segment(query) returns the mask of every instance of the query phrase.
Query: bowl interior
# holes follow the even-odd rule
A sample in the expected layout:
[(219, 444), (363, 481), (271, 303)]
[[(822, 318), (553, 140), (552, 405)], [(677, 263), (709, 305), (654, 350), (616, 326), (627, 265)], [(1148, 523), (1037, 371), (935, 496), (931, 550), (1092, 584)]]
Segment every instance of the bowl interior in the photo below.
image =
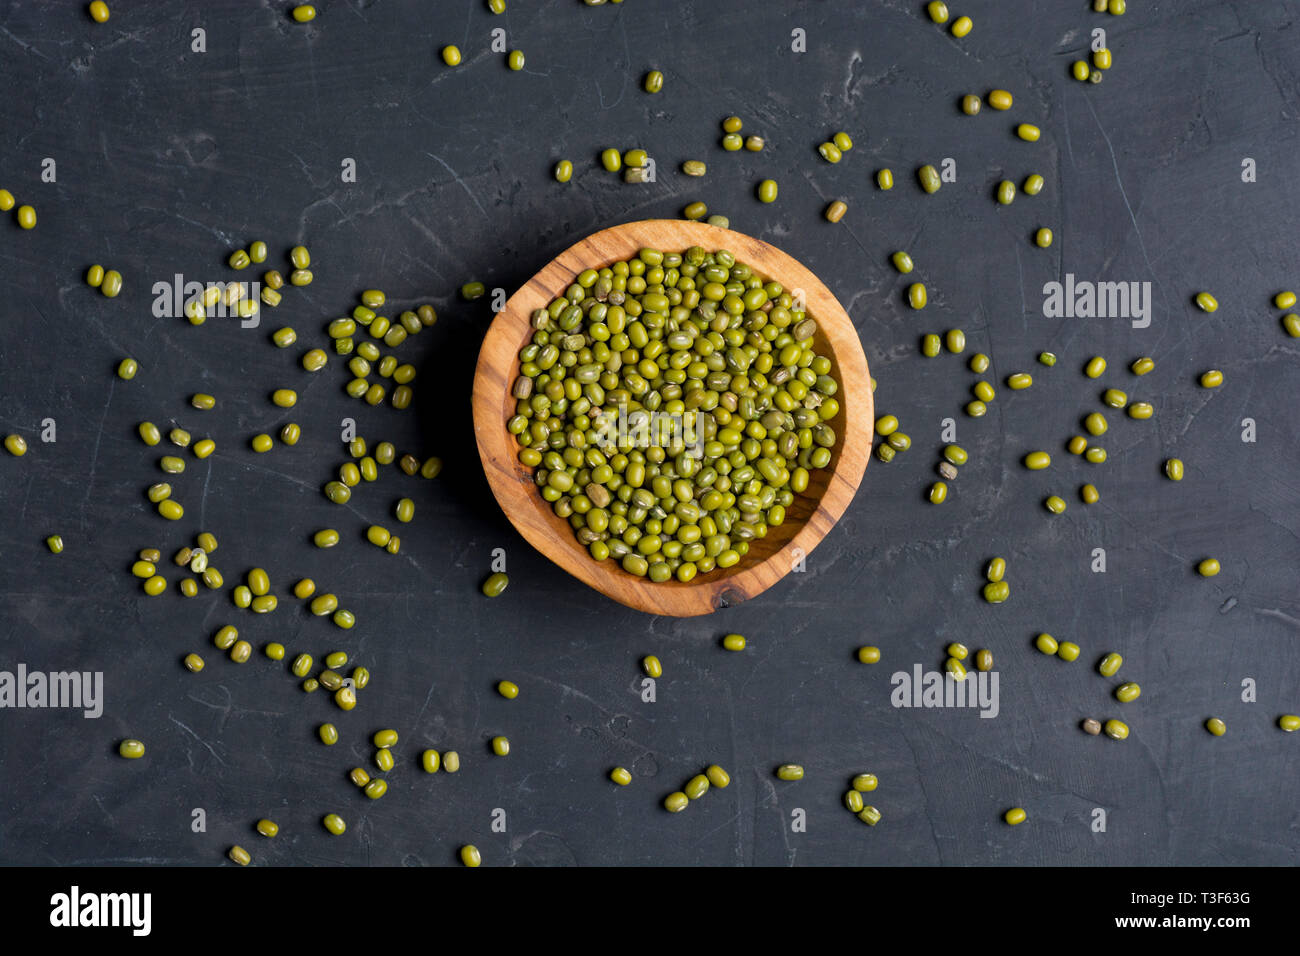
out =
[[(834, 525), (858, 487), (869, 455), (874, 414), (868, 369), (857, 333), (841, 305), (810, 271), (772, 246), (739, 233), (689, 221), (651, 220), (619, 226), (590, 236), (562, 253), (508, 300), (485, 339), (475, 379), (475, 426), (480, 452), (492, 489), (509, 518), (532, 544), (576, 576), (621, 603), (653, 613), (681, 616), (706, 612), (756, 596), (795, 567)], [(529, 468), (518, 461), (519, 445), (505, 428), (516, 407), (510, 388), (520, 372), (519, 352), (531, 338), (530, 314), (561, 296), (582, 269), (604, 267), (647, 248), (681, 253), (695, 244), (711, 251), (727, 249), (761, 276), (804, 294), (808, 315), (817, 321), (816, 350), (830, 359), (841, 410), (829, 423), (838, 437), (828, 467), (811, 472), (808, 490), (795, 496), (781, 525), (772, 527), (764, 538), (751, 540), (748, 554), (735, 566), (701, 574), (687, 584), (674, 579), (658, 584), (629, 574), (614, 560), (594, 561), (569, 524), (542, 497)]]

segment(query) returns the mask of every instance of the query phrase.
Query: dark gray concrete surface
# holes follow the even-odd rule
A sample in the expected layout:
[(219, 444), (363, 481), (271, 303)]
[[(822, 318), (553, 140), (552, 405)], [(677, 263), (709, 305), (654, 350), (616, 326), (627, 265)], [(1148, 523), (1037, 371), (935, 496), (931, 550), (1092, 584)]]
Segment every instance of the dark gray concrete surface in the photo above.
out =
[[(968, 3), (976, 30), (959, 42), (926, 20), (921, 2), (521, 2), (494, 18), (480, 2), (326, 2), (311, 26), (291, 23), (287, 3), (116, 3), (110, 23), (94, 25), (77, 2), (0, 5), (0, 184), (40, 214), (33, 233), (0, 218), (0, 431), (26, 434), (33, 449), (21, 460), (0, 454), (0, 669), (103, 671), (104, 715), (95, 721), (66, 710), (0, 710), (0, 863), (214, 865), (236, 841), (267, 865), (451, 864), (460, 843), (476, 842), (488, 865), (1293, 864), (1300, 861), (1299, 740), (1277, 730), (1277, 715), (1298, 710), (1297, 349), (1281, 330), (1271, 295), (1296, 285), (1297, 5), (1289, 2), (1132, 2), (1124, 18), (1092, 14), (1089, 3)], [(806, 566), (756, 601), (698, 620), (657, 619), (624, 609), (572, 580), (517, 537), (488, 492), (473, 444), (468, 397), (476, 351), (492, 312), (455, 294), (471, 278), (511, 291), (571, 241), (618, 221), (674, 215), (696, 198), (813, 267), (852, 313), (878, 383), (878, 408), (900, 416), (915, 446), (891, 465), (871, 463), (856, 502)], [(442, 319), (398, 351), (420, 366), (415, 409), (369, 408), (344, 396), (342, 362), (308, 377), (297, 359), (371, 285), (389, 291), (390, 313), (430, 300)], [(309, 245), (316, 279), (250, 329), (152, 316), (152, 283), (172, 277), (227, 279), (226, 254), (260, 237), (280, 268), (290, 245)], [(949, 640), (994, 649), (1000, 676), (1000, 715), (891, 707), (891, 673), (940, 666)], [(231, 622), (250, 640), (320, 655), (341, 647), (375, 674), (359, 708), (346, 715), (260, 655), (237, 667), (211, 646), (210, 634)], [(366, 437), (447, 461), (434, 482), (387, 471), (340, 509), (318, 492), (343, 460), (338, 422), (351, 415)], [(216, 533), (227, 590), (186, 600), (176, 590), (148, 599), (127, 572), (137, 548), (174, 550), (202, 529)], [(1069, 272), (1084, 280), (1152, 282), (1153, 321), (1044, 318), (1042, 285)], [(141, 418), (217, 439), (218, 453), (172, 480), (186, 516), (168, 524), (143, 497), (163, 452), (134, 437)], [(918, 358), (919, 335), (956, 326), (992, 358), (999, 397), (982, 421), (960, 414), (975, 378), (960, 357)], [(1105, 466), (1074, 460), (1061, 447), (1109, 385), (1157, 405), (1152, 422), (1112, 413)], [(388, 796), (368, 802), (344, 776), (370, 760), (369, 734), (390, 725), (402, 734)], [(310, 616), (286, 592), (304, 574), (340, 595), (360, 621), (350, 633)], [(924, 501), (948, 416), (971, 457), (941, 508)], [(659, 162), (659, 182), (632, 187), (598, 169), (597, 152), (643, 145)], [(659, 802), (711, 761), (730, 769), (733, 784), (671, 817)], [(281, 608), (265, 618), (234, 608), (228, 590), (253, 565), (269, 569)], [(397, 558), (372, 548), (360, 536), (405, 494), (417, 503)], [(839, 804), (849, 777), (877, 773), (882, 825), (865, 828)], [(1075, 83), (1067, 71), (1099, 26), (1116, 60), (1101, 86)], [(888, 255), (906, 247), (931, 291), (925, 312), (908, 310)], [(1120, 706), (1093, 664), (1113, 648), (1144, 693)], [(722, 152), (718, 120), (735, 111), (769, 146), (759, 154)], [(1005, 555), (1013, 598), (997, 608), (979, 599), (984, 561)], [(304, 426), (300, 445), (255, 456), (247, 440), (290, 419)], [(993, 185), (1038, 170), (1048, 179), (1042, 195), (996, 206)], [(957, 99), (999, 87), (1014, 91), (1014, 109), (962, 116)], [(478, 595), (494, 548), (505, 548), (513, 584), (497, 601)], [(92, 261), (123, 272), (125, 293), (108, 301), (81, 282)], [(1133, 735), (1123, 744), (1079, 732), (1084, 716), (1127, 718)], [(927, 198), (913, 170), (954, 158), (959, 180)], [(1040, 630), (1083, 646), (1077, 664), (1041, 657), (1031, 645)], [(460, 774), (425, 776), (417, 757), (426, 746), (462, 753)], [(638, 659), (652, 652), (665, 664), (654, 704), (641, 702)], [(814, 147), (839, 128), (857, 143), (839, 166), (821, 162)], [(488, 43), (497, 26), (528, 59), (514, 74)], [(1049, 472), (1027, 473), (1018, 459), (1041, 447), (1056, 457)], [(331, 525), (345, 537), (335, 551), (314, 550), (309, 535)], [(145, 760), (120, 760), (115, 745), (129, 735), (148, 743)], [(772, 768), (792, 760), (808, 768), (803, 783), (777, 783)], [(753, 185), (769, 175), (782, 184), (776, 205), (757, 203)], [(281, 323), (298, 329), (299, 345), (280, 352), (267, 339)], [(284, 413), (266, 395), (284, 385), (300, 391), (299, 407)], [(1033, 390), (1012, 394), (1001, 381), (1018, 369), (1035, 374)], [(1221, 390), (1199, 390), (1195, 377), (1212, 366), (1226, 373)], [(1100, 382), (1079, 372), (1094, 352), (1111, 361)], [(1188, 463), (1181, 485), (1160, 475), (1169, 455)], [(836, 196), (851, 207), (838, 227), (820, 217)], [(718, 648), (729, 630), (750, 636), (743, 655)], [(340, 840), (318, 824), (332, 810), (350, 823)], [(1202, 287), (1219, 296), (1214, 316), (1189, 304)], [(709, 162), (703, 181), (675, 171), (689, 157)], [(132, 383), (112, 374), (126, 354), (142, 363)], [(250, 832), (263, 815), (281, 823), (274, 842)], [(437, 53), (455, 41), (466, 63), (449, 71)], [(1192, 569), (1212, 553), (1225, 570), (1209, 581)], [(647, 69), (666, 72), (662, 94), (640, 90)], [(857, 665), (855, 647), (880, 645), (880, 665)], [(315, 739), (327, 719), (344, 734), (334, 749)], [(1011, 134), (1018, 121), (1043, 128), (1034, 146)], [(560, 157), (577, 168), (567, 187), (550, 178)], [(1000, 814), (1022, 804), (1030, 822), (1011, 830)], [(1151, 354), (1157, 370), (1137, 380), (1126, 366)], [(189, 408), (195, 390), (217, 395), (216, 411)], [(1028, 239), (1043, 224), (1058, 236), (1047, 252)], [(498, 732), (514, 743), (505, 760), (486, 752)], [(622, 790), (605, 778), (620, 763), (636, 775)], [(512, 703), (492, 691), (502, 677), (523, 688)], [(898, 177), (891, 194), (873, 188), (881, 165)], [(189, 650), (209, 661), (199, 676), (179, 666)], [(1070, 502), (1060, 518), (1041, 508), (1050, 492)], [(1083, 481), (1101, 488), (1099, 506), (1078, 502)], [(1229, 723), (1221, 740), (1201, 729), (1212, 714)], [(57, 421), (56, 443), (37, 440), (45, 417)], [(1061, 356), (1050, 371), (1033, 362), (1043, 348)], [(191, 53), (192, 29), (205, 29), (207, 52)], [(1091, 572), (1092, 549), (1105, 548), (1107, 572)], [(67, 546), (56, 558), (42, 540), (57, 531)], [(57, 182), (40, 181), (44, 158), (57, 161)], [(356, 159), (357, 182), (340, 181), (344, 159)], [(806, 30), (807, 52), (791, 52), (793, 29)]]

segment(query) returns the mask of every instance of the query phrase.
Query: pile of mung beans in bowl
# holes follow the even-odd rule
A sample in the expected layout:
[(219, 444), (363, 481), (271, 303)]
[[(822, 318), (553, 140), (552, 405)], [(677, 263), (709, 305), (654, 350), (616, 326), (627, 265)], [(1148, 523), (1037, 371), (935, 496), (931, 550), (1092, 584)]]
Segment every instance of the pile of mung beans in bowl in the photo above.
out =
[[(839, 518), (861, 479), (871, 440), (871, 382), (857, 334), (831, 293), (803, 266), (759, 240), (700, 223), (650, 220), (596, 233), (557, 257), (507, 302), (483, 344), (475, 382), (475, 426), (484, 465), (498, 501), (525, 538), (575, 576), (622, 603), (655, 613), (693, 615), (755, 596), (795, 568)], [(765, 276), (745, 261), (745, 251), (781, 266)], [(818, 319), (837, 312), (834, 331)], [(850, 391), (861, 408), (848, 408)]]

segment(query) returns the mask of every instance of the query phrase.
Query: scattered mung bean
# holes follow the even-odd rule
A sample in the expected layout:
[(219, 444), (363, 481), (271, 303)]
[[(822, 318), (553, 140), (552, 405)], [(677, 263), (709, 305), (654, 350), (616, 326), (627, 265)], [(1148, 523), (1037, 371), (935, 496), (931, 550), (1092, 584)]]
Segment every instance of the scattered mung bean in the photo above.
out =
[(1008, 599), (1010, 591), (1009, 583), (1005, 581), (987, 583), (983, 586), (982, 593), (986, 602), (992, 604), (999, 604), (1004, 602)]
[(1140, 686), (1135, 682), (1127, 682), (1118, 686), (1115, 690), (1115, 697), (1121, 702), (1130, 702), (1137, 699), (1140, 696), (1141, 690)]

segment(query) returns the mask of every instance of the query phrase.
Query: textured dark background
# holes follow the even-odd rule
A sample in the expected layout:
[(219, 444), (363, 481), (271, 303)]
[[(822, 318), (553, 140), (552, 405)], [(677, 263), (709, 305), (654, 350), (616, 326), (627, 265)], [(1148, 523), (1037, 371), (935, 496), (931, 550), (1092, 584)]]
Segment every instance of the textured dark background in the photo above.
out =
[[(79, 2), (0, 5), (0, 184), (39, 210), (35, 232), (0, 219), (0, 431), (25, 433), (33, 450), (0, 461), (0, 668), (104, 670), (106, 714), (0, 710), (0, 862), (217, 864), (234, 841), (270, 864), (446, 864), (471, 840), (490, 864), (1294, 864), (1300, 860), (1296, 740), (1276, 729), (1277, 714), (1299, 710), (1296, 357), (1269, 299), (1300, 280), (1295, 253), (1298, 50), (1295, 2), (1132, 2), (1124, 18), (1093, 14), (1087, 1), (954, 4), (976, 27), (962, 42), (927, 21), (923, 3), (511, 2), (496, 18), (480, 2), (324, 2), (313, 25), (291, 23), (286, 2), (117, 3), (108, 25), (92, 24)], [(691, 621), (628, 612), (577, 583), (522, 543), (490, 497), (473, 445), (468, 396), (476, 349), (492, 313), (454, 294), (470, 278), (511, 291), (561, 249), (591, 231), (629, 219), (673, 216), (695, 198), (810, 265), (851, 310), (879, 385), (878, 408), (899, 415), (915, 446), (889, 466), (872, 462), (854, 506), (799, 573), (750, 604)], [(387, 289), (396, 311), (430, 300), (442, 319), (399, 351), (421, 366), (416, 410), (371, 409), (344, 396), (341, 362), (310, 378), (297, 359), (371, 285)], [(260, 237), (280, 268), (290, 245), (307, 243), (317, 278), (250, 329), (151, 316), (151, 285), (178, 272), (199, 280), (228, 278), (227, 253)], [(1001, 674), (1001, 716), (891, 708), (890, 673), (939, 666), (950, 639), (994, 649)], [(1041, 285), (1070, 271), (1085, 279), (1153, 282), (1155, 319), (1145, 331), (1120, 320), (1044, 319)], [(447, 461), (435, 482), (389, 470), (340, 509), (318, 492), (345, 457), (337, 436), (342, 417), (354, 415), (364, 436)], [(202, 529), (216, 533), (227, 590), (186, 600), (175, 591), (148, 599), (127, 571), (137, 548), (174, 550)], [(270, 639), (317, 655), (341, 647), (375, 674), (359, 708), (346, 715), (260, 655)], [(165, 523), (142, 495), (168, 446), (145, 448), (133, 431), (143, 418), (216, 438), (219, 452), (172, 481), (186, 518)], [(1108, 464), (1091, 467), (1060, 450), (1107, 385), (1156, 403), (1152, 422), (1111, 414)], [(957, 326), (992, 360), (1000, 397), (980, 421), (960, 415), (974, 378), (961, 358), (919, 359), (918, 335)], [(370, 803), (344, 777), (386, 725), (402, 732), (388, 796)], [(924, 502), (948, 415), (972, 456), (941, 508)], [(340, 595), (360, 621), (351, 633), (309, 616), (286, 591), (303, 574)], [(608, 145), (647, 148), (660, 164), (658, 183), (630, 187), (596, 165)], [(670, 817), (659, 802), (710, 761), (730, 769), (733, 785)], [(369, 547), (360, 536), (405, 494), (418, 505), (398, 558)], [(270, 570), (281, 609), (260, 618), (232, 606), (228, 589), (253, 565)], [(868, 830), (839, 804), (850, 775), (874, 771), (884, 823)], [(1069, 79), (1092, 28), (1106, 28), (1116, 64), (1099, 87)], [(924, 313), (908, 310), (887, 255), (908, 248), (932, 294)], [(1117, 705), (1093, 664), (1113, 648), (1145, 691), (1137, 704)], [(734, 111), (769, 142), (762, 154), (722, 152), (718, 121)], [(994, 608), (978, 597), (985, 560), (1005, 555), (1013, 598)], [(962, 116), (958, 97), (1001, 86), (1016, 94), (1012, 112)], [(238, 667), (209, 644), (221, 624), (235, 623), (260, 651)], [(255, 456), (247, 439), (291, 419), (304, 425), (301, 444)], [(1048, 180), (1042, 195), (997, 207), (992, 186), (1037, 170)], [(507, 550), (512, 585), (497, 601), (477, 593), (495, 547)], [(81, 281), (91, 261), (122, 271), (127, 291), (107, 301)], [(462, 773), (427, 777), (415, 763), (425, 746), (461, 751)], [(1030, 644), (1040, 629), (1083, 645), (1079, 663), (1042, 658)], [(1083, 735), (1079, 719), (1123, 715), (1134, 731), (1124, 744)], [(927, 198), (912, 171), (955, 158), (960, 181)], [(640, 702), (638, 658), (653, 652), (664, 661), (657, 704)], [(814, 147), (839, 128), (857, 143), (839, 166), (822, 162)], [(520, 74), (487, 48), (497, 26), (529, 58)], [(1028, 474), (1018, 459), (1037, 447), (1056, 455), (1052, 470)], [(123, 736), (146, 740), (149, 756), (129, 763), (114, 753)], [(343, 532), (341, 547), (317, 552), (308, 538), (325, 525)], [(266, 395), (282, 385), (299, 389), (300, 406), (285, 414)], [(757, 203), (753, 184), (770, 175), (782, 184), (776, 205)], [(299, 345), (280, 352), (267, 338), (282, 323), (298, 328)], [(1033, 390), (1011, 394), (1000, 383), (1017, 369), (1035, 373)], [(515, 746), (506, 760), (487, 755), (487, 738), (504, 732)], [(775, 782), (774, 765), (803, 762), (803, 783)], [(466, 63), (451, 71), (437, 57), (445, 42), (460, 44)], [(1009, 805), (1026, 806), (1031, 821), (1013, 831), (1000, 819)], [(1101, 382), (1079, 372), (1094, 352), (1111, 361)], [(1189, 305), (1203, 287), (1222, 303), (1211, 317)], [(1160, 476), (1169, 455), (1188, 463), (1181, 485)], [(341, 840), (319, 827), (330, 810), (351, 824)], [(851, 207), (838, 227), (820, 217), (836, 196)], [(750, 636), (743, 655), (718, 648), (728, 630)], [(262, 815), (282, 825), (274, 842), (250, 833)], [(884, 649), (875, 668), (853, 661), (861, 643)], [(688, 157), (709, 162), (703, 181), (676, 172)], [(132, 383), (112, 374), (126, 354), (142, 363)], [(662, 94), (640, 90), (648, 68), (666, 72)], [(1022, 120), (1044, 129), (1036, 146), (1011, 134)], [(1198, 390), (1197, 374), (1223, 368), (1222, 389)], [(331, 750), (314, 733), (326, 719), (344, 734)], [(1192, 570), (1209, 553), (1224, 563), (1213, 581)], [(888, 164), (899, 184), (882, 195), (871, 177)], [(1146, 353), (1158, 368), (1140, 381), (1126, 367)], [(1047, 252), (1028, 239), (1044, 223), (1058, 236)], [(503, 676), (523, 687), (512, 703), (492, 691)], [(57, 444), (35, 440), (44, 417), (57, 419)], [(577, 168), (568, 186), (550, 178), (560, 157)], [(197, 390), (218, 396), (215, 412), (188, 407)], [(636, 774), (624, 790), (605, 778), (620, 763)], [(1071, 502), (1060, 518), (1040, 506), (1050, 492)], [(189, 650), (209, 661), (199, 676), (179, 666)], [(1078, 503), (1081, 482), (1100, 486), (1100, 505)], [(57, 160), (57, 184), (39, 182), (42, 158)], [(1201, 729), (1211, 714), (1229, 723), (1222, 740)], [(1242, 679), (1258, 681), (1259, 703), (1240, 702)], [(1095, 547), (1107, 549), (1108, 573), (1089, 572)], [(1109, 811), (1106, 833), (1090, 832), (1093, 807)], [(1257, 161), (1258, 183), (1240, 182), (1242, 158)], [(807, 30), (807, 53), (790, 52), (791, 29)], [(207, 30), (207, 53), (189, 52), (194, 27)], [(339, 181), (343, 158), (356, 158), (358, 182)], [(207, 833), (190, 832), (194, 807), (207, 810)], [(492, 809), (507, 811), (507, 833), (490, 832)], [(1045, 347), (1061, 356), (1051, 371), (1032, 360)], [(56, 558), (42, 540), (57, 531), (68, 549)], [(1258, 443), (1239, 440), (1245, 417), (1257, 422)], [(790, 832), (793, 809), (807, 811), (807, 833)]]

